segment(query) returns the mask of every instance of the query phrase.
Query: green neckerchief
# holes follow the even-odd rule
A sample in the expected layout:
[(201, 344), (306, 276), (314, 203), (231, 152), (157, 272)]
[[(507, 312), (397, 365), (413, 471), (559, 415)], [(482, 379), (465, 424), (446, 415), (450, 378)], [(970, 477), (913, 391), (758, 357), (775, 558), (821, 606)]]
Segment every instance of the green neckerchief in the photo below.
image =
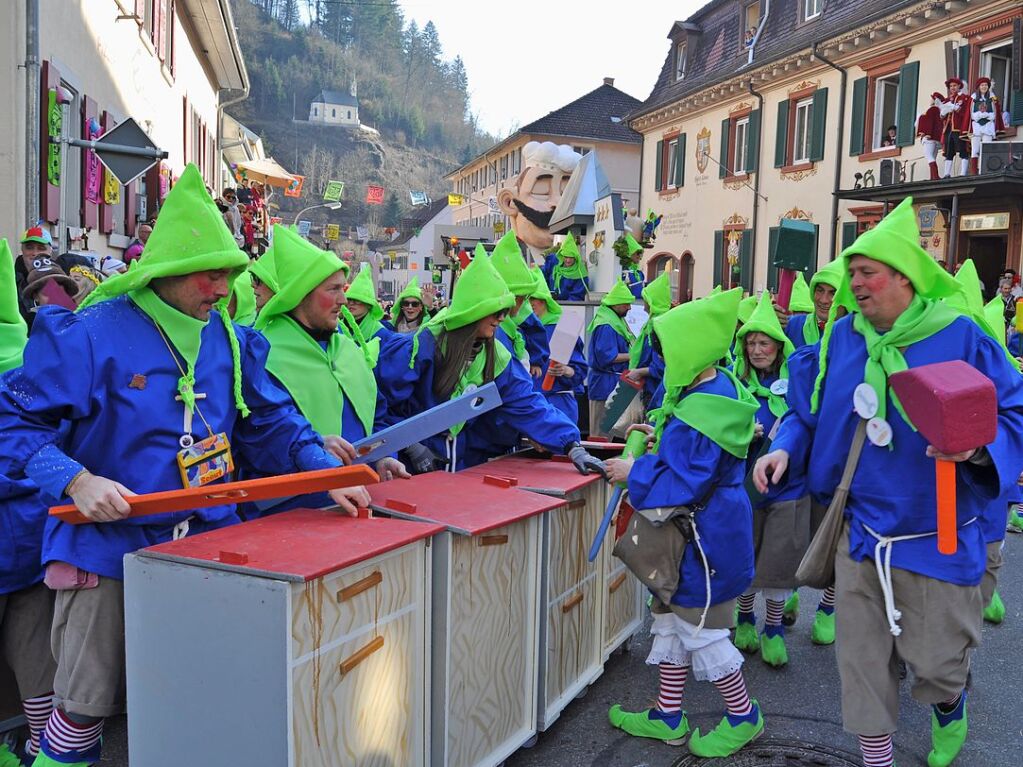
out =
[[(901, 349), (923, 340), (941, 331), (955, 320), (960, 315), (941, 301), (928, 300), (915, 295), (908, 307), (898, 318), (891, 329), (882, 335), (878, 333), (866, 318), (859, 312), (854, 312), (853, 327), (865, 340), (868, 357), (864, 372), (864, 381), (872, 386), (878, 396), (879, 405), (876, 417), (886, 418), (886, 402), (888, 391), (888, 377), (892, 374), (906, 370), (908, 366)], [(892, 392), (892, 400), (903, 420), (915, 430), (914, 426), (906, 415), (897, 397)]]
[(563, 315), (563, 311), (561, 311), (559, 306), (559, 311), (551, 311), (550, 309), (541, 317), (539, 317), (541, 323), (545, 326), (552, 325), (556, 325)]
[(377, 342), (375, 351), (372, 345), (362, 331), (359, 323), (351, 313), (347, 306), (342, 306), (340, 311), (339, 326), (343, 333), (351, 339), (360, 349), (371, 368), (375, 368), (379, 353), (379, 341)]
[(177, 389), (186, 408), (194, 412), (195, 408), (195, 368), (200, 348), (201, 334), (207, 323), (184, 314), (165, 302), (150, 287), (143, 287), (128, 293), (129, 297), (163, 332), (169, 341), (185, 361), (186, 373), (179, 378)]
[(623, 318), (618, 315), (608, 306), (601, 305), (597, 310), (587, 330), (591, 333), (598, 327), (602, 325), (607, 325), (611, 327), (620, 335), (625, 338), (630, 347), (636, 340), (636, 338)]
[(760, 404), (744, 385), (727, 369), (715, 366), (717, 373), (728, 378), (735, 388), (736, 398), (699, 392), (686, 393), (685, 387), (672, 387), (666, 394), (661, 408), (653, 411), (655, 432), (655, 452), (659, 447), (664, 430), (671, 417), (678, 419), (706, 436), (727, 452), (741, 459), (745, 459), (754, 434), (755, 416)]
[[(483, 351), (477, 353), (460, 378), (449, 398), (453, 399), (464, 393), (469, 386), (478, 387), (483, 385), (483, 374), (487, 355)], [(495, 379), (504, 371), (511, 360), (511, 354), (500, 342), (495, 342), (493, 346), (495, 357), (494, 375)], [(448, 430), (452, 437), (457, 437), (464, 427), (465, 421), (452, 426)], [(432, 325), (426, 326), (436, 339), (444, 328), (441, 324)]]
[[(756, 370), (751, 368), (741, 380), (749, 391), (756, 397), (766, 398), (771, 413), (778, 419), (788, 411), (788, 405), (784, 395), (775, 394), (770, 388), (766, 387), (760, 382)], [(782, 364), (779, 375), (779, 380), (788, 379), (787, 362)]]
[(561, 279), (569, 279), (584, 280), (588, 278), (588, 270), (585, 263), (583, 263), (581, 258), (576, 258), (576, 263), (571, 267), (564, 266), (563, 260), (559, 255), (557, 263), (552, 271), (553, 283), (553, 287), (555, 291), (560, 291)]
[(820, 341), (820, 330), (815, 311), (806, 315), (802, 330), (803, 339), (807, 345), (814, 345)]
[(519, 328), (532, 312), (531, 306), (527, 301), (523, 301), (522, 306), (516, 315), (509, 314), (505, 319), (501, 321), (500, 326), (512, 341), (513, 345), (513, 351), (516, 359), (521, 360), (528, 359), (528, 354), (526, 350), (525, 339), (523, 334)]
[(262, 331), (270, 344), (266, 367), (286, 388), (301, 412), (320, 435), (341, 435), (344, 400), (347, 396), (367, 436), (373, 432), (377, 400), (377, 386), (372, 370), (367, 364), (362, 351), (342, 332), (332, 333), (326, 349), (287, 314), (274, 317)]
[(653, 331), (653, 316), (651, 316), (644, 325), (639, 335), (630, 347), (630, 358), (629, 365), (630, 369), (636, 369), (639, 365), (642, 355), (644, 346)]
[(361, 321), (357, 323), (364, 339), (368, 342), (376, 336), (383, 326), (381, 320), (372, 317), (372, 312), (368, 312)]

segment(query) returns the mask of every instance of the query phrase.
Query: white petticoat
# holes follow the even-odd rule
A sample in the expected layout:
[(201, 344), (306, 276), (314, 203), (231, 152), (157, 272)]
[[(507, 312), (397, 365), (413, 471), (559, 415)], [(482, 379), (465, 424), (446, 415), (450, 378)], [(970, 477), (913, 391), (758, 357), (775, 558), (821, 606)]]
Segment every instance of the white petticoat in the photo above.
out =
[(662, 662), (682, 666), (691, 666), (695, 679), (703, 681), (717, 681), (740, 669), (744, 658), (730, 640), (730, 631), (726, 629), (712, 629), (704, 628), (697, 633), (697, 627), (685, 621), (673, 613), (654, 614), (651, 632), (654, 641), (645, 663), (656, 666)]

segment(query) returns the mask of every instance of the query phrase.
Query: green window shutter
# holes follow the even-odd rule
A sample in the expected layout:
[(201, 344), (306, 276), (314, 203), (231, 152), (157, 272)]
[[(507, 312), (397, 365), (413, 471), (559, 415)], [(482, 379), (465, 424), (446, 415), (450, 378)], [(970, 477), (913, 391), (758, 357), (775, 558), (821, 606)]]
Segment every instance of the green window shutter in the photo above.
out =
[(778, 107), (774, 167), (780, 168), (787, 164), (788, 148), (788, 130), (789, 100), (784, 100), (778, 103)]
[(813, 249), (813, 257), (809, 269), (805, 272), (804, 276), (808, 283), (817, 270), (817, 266), (819, 258), (820, 225), (816, 224), (814, 226), (815, 235)]
[(680, 134), (677, 139), (676, 152), (676, 169), (674, 183), (677, 188), (681, 188), (684, 183), (684, 168), (685, 156), (686, 138), (685, 134)]
[(842, 226), (841, 247), (843, 251), (854, 243), (857, 237), (857, 222), (844, 222)]
[(865, 124), (868, 78), (864, 77), (854, 81), (853, 86), (851, 113), (850, 144), (850, 156), (858, 156), (864, 152)]
[(768, 291), (776, 293), (778, 289), (778, 268), (774, 265), (772, 257), (776, 247), (780, 227), (770, 227), (769, 232), (768, 261), (766, 282)]
[(920, 63), (916, 61), (901, 66), (898, 92), (897, 121), (897, 135), (896, 144), (900, 147), (912, 146), (915, 142), (919, 72)]
[(663, 141), (659, 141), (656, 143), (655, 166), (655, 190), (659, 191), (663, 189), (662, 182), (662, 169)]
[(747, 172), (754, 172), (757, 168), (760, 140), (760, 110), (755, 110), (750, 114), (747, 132), (747, 157), (746, 168)]
[(1013, 93), (1011, 97), (1010, 120), (1011, 125), (1016, 126), (1023, 125), (1023, 89)]
[(748, 293), (752, 293), (753, 289), (752, 248), (752, 230), (748, 229), (743, 231), (743, 235), (740, 244), (739, 273), (739, 282), (743, 289)]
[(824, 160), (824, 153), (826, 132), (828, 93), (828, 88), (818, 88), (815, 92), (813, 98), (813, 111), (811, 133), (811, 142), (809, 156), (810, 161), (815, 162)]
[(717, 286), (722, 284), (722, 267), (724, 255), (724, 233), (722, 230), (714, 231), (713, 266), (713, 286)]
[(970, 47), (967, 45), (960, 45), (957, 50), (958, 54), (957, 59), (958, 63), (957, 70), (957, 76), (966, 84), (965, 92), (969, 87)]
[(721, 135), (719, 157), (719, 178), (724, 178), (731, 174), (732, 158), (729, 157), (729, 146), (730, 120), (726, 118), (721, 122)]

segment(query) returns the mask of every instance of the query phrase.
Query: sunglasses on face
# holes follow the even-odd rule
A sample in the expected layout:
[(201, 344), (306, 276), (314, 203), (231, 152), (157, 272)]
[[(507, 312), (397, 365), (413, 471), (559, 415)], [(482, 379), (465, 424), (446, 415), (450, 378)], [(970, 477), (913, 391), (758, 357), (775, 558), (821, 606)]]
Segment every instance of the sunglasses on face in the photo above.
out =
[(417, 308), (422, 305), (417, 301), (401, 301), (401, 308)]
[(511, 310), (505, 309), (495, 313), (493, 316), (500, 321), (502, 321), (508, 317)]

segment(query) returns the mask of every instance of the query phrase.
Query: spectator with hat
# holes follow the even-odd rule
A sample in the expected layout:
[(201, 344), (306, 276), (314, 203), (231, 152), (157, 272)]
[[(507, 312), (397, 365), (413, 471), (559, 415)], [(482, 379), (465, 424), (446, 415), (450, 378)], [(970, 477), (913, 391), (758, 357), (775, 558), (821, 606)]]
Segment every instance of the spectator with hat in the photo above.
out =
[(21, 254), (15, 261), (14, 269), (16, 285), (19, 301), (19, 310), (30, 327), (34, 314), (34, 304), (25, 300), (25, 290), (30, 272), (44, 265), (44, 260), (56, 264), (65, 275), (75, 265), (91, 266), (90, 260), (82, 257), (70, 254), (53, 255), (53, 241), (50, 232), (40, 224), (27, 228), (20, 239)]

